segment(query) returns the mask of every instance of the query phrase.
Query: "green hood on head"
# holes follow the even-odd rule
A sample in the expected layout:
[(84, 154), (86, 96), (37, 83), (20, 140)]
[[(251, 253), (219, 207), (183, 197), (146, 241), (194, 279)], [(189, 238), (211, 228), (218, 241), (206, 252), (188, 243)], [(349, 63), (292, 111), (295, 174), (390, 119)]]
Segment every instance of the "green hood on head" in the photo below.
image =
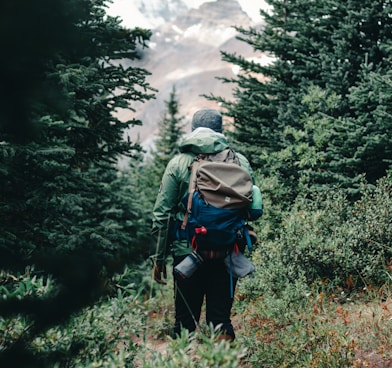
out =
[(207, 128), (197, 128), (191, 133), (183, 138), (179, 145), (179, 150), (183, 153), (187, 152), (191, 152), (195, 154), (206, 153), (216, 153), (221, 151), (229, 147), (226, 138), (220, 133), (218, 133), (211, 129)]

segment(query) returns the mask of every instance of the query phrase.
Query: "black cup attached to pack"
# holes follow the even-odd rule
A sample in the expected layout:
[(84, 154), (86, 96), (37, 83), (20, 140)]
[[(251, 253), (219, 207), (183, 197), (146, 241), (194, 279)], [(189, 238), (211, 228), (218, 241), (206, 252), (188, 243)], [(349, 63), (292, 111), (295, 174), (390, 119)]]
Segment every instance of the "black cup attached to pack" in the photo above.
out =
[(195, 251), (194, 251), (190, 254), (174, 268), (175, 275), (179, 278), (182, 279), (190, 278), (198, 268), (203, 262), (203, 258)]

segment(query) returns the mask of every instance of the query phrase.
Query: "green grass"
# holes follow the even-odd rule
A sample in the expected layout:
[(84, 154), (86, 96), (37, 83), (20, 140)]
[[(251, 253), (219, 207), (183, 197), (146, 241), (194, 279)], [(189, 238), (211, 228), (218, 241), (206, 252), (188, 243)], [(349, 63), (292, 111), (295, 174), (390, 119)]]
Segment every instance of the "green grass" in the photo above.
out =
[[(392, 363), (392, 292), (389, 284), (377, 289), (368, 288), (348, 295), (342, 289), (330, 290), (328, 283), (316, 283), (310, 287), (297, 283), (288, 285), (277, 294), (271, 291), (261, 293), (259, 282), (264, 279), (261, 270), (251, 278), (240, 280), (233, 309), (233, 322), (236, 328), (237, 339), (232, 345), (224, 341), (216, 342), (217, 332), (202, 322), (198, 332), (191, 334), (184, 333), (180, 338), (173, 340), (169, 336), (174, 317), (172, 279), (166, 287), (151, 283), (149, 270), (145, 271), (143, 282), (130, 283), (129, 270), (112, 282), (117, 291), (111, 296), (73, 316), (67, 325), (50, 329), (33, 340), (31, 347), (35, 351), (49, 354), (54, 351), (63, 352), (62, 357), (56, 367), (164, 367), (243, 367), (272, 367), (276, 368), (293, 367), (386, 367)], [(19, 336), (27, 328), (23, 319), (16, 317), (9, 320), (0, 319), (0, 346), (4, 347)], [(45, 281), (33, 277), (36, 292), (42, 292)], [(20, 281), (30, 285), (23, 276)]]

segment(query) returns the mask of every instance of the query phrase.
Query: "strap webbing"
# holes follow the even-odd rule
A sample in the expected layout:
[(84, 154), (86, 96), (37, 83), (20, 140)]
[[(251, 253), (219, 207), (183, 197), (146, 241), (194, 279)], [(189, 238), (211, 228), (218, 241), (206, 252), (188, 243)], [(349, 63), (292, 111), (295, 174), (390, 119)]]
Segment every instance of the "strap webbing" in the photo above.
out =
[(234, 292), (233, 279), (233, 270), (232, 272), (233, 265), (232, 258), (232, 254), (231, 252), (229, 256), (230, 258), (230, 296), (233, 300), (234, 296)]

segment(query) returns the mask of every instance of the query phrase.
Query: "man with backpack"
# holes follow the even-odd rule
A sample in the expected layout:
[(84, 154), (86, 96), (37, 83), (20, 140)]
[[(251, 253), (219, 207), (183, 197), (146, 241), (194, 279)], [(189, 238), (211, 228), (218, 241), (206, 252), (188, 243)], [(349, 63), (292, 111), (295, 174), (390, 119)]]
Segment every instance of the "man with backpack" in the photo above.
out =
[[(180, 335), (182, 327), (191, 332), (197, 328), (204, 299), (206, 298), (206, 322), (220, 329), (220, 339), (234, 341), (235, 335), (230, 317), (236, 281), (229, 269), (225, 261), (236, 246), (236, 235), (242, 236), (241, 231), (245, 229), (243, 202), (252, 202), (251, 195), (254, 178), (252, 170), (247, 159), (242, 155), (229, 149), (227, 141), (222, 132), (222, 115), (214, 109), (202, 109), (195, 113), (192, 120), (192, 131), (179, 145), (179, 153), (167, 165), (156, 200), (153, 212), (153, 223), (152, 232), (155, 242), (151, 251), (153, 263), (153, 272), (155, 281), (166, 285), (166, 259), (171, 254), (173, 258), (173, 273), (175, 281), (175, 316), (174, 335)], [(216, 193), (211, 192), (211, 200), (206, 200), (200, 191), (203, 184), (199, 183), (193, 186), (189, 183), (202, 177), (202, 169), (195, 174), (196, 161), (210, 158), (210, 161), (217, 160), (216, 155), (224, 155), (224, 161), (230, 160), (244, 172), (239, 171), (239, 178), (236, 183), (234, 171), (222, 200), (228, 207), (224, 211), (232, 218), (231, 214), (242, 212), (244, 216), (234, 221), (229, 233), (225, 234), (223, 230), (209, 228), (209, 224), (200, 225), (201, 220), (195, 218), (196, 208), (196, 200), (203, 197), (206, 210)], [(232, 189), (237, 185), (247, 188), (243, 194), (232, 193)], [(215, 180), (213, 171), (211, 175), (207, 173), (206, 186)], [(222, 246), (226, 238), (230, 246)], [(217, 187), (223, 187), (220, 183)]]

